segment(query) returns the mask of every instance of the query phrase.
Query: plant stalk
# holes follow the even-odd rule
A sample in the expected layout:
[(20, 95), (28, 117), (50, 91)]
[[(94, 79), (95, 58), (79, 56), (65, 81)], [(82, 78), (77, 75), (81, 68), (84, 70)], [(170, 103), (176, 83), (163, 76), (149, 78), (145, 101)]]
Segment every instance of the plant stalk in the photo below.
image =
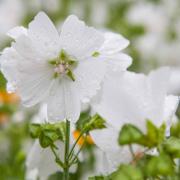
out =
[(66, 120), (66, 136), (65, 147), (64, 162), (64, 166), (65, 164), (64, 169), (64, 180), (69, 180), (69, 157), (68, 159), (69, 153), (70, 139), (70, 121)]

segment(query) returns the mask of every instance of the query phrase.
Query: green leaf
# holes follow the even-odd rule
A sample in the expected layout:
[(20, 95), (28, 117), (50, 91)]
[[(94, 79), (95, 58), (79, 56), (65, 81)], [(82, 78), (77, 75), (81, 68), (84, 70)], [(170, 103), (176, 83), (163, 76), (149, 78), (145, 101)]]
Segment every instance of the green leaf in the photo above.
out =
[(173, 162), (170, 157), (166, 154), (160, 154), (159, 156), (155, 156), (150, 159), (145, 165), (145, 171), (148, 176), (153, 176), (153, 177), (161, 175), (164, 176), (172, 175), (174, 170), (174, 166)]
[(91, 131), (97, 129), (101, 129), (106, 128), (105, 123), (106, 121), (99, 115), (97, 114), (93, 116), (88, 123), (85, 124), (85, 127), (86, 131)]
[(164, 142), (162, 145), (163, 146), (163, 150), (169, 154), (174, 158), (180, 158), (180, 139), (175, 137), (171, 137), (165, 141)]
[(41, 130), (41, 125), (39, 124), (30, 124), (29, 127), (30, 134), (32, 138), (38, 138), (40, 134)]
[(65, 132), (66, 130), (64, 121), (59, 123), (51, 124), (47, 123), (43, 124), (31, 124), (30, 127), (30, 133), (33, 138), (38, 138), (41, 146), (44, 148), (49, 147), (47, 146), (53, 145), (55, 141), (60, 140), (64, 142), (65, 140)]
[(178, 123), (172, 125), (170, 131), (171, 136), (174, 136), (180, 138), (180, 122), (176, 122)]
[(141, 180), (145, 179), (143, 177), (143, 175), (140, 169), (139, 168), (132, 165), (121, 165), (118, 170), (118, 171), (112, 174), (112, 179), (115, 180)]
[(53, 142), (49, 137), (45, 135), (43, 131), (40, 133), (39, 140), (39, 142), (41, 146), (41, 147), (45, 148), (53, 144)]
[(89, 109), (85, 110), (87, 111), (81, 112), (79, 119), (76, 124), (76, 128), (80, 130), (82, 130), (84, 128), (85, 124), (89, 122), (91, 118), (90, 113), (90, 107)]
[(118, 141), (120, 145), (130, 144), (135, 143), (139, 143), (143, 137), (144, 136), (142, 132), (139, 129), (133, 125), (129, 124), (125, 124), (122, 128), (119, 135)]
[(166, 127), (165, 124), (163, 124), (159, 127), (161, 128), (156, 127), (151, 121), (147, 120), (147, 133), (142, 139), (140, 144), (146, 146), (150, 148), (155, 147), (162, 143), (165, 138), (165, 131)]

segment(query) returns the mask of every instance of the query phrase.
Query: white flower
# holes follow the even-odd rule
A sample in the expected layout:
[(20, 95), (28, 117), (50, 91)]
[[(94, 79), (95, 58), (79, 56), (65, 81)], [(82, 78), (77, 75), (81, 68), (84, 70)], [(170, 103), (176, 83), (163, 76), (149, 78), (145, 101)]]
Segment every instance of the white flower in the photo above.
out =
[[(6, 33), (13, 27), (18, 25), (19, 24), (21, 19), (22, 19), (23, 13), (23, 9), (22, 2), (19, 0), (1, 0), (0, 3), (0, 36), (0, 47), (1, 47), (5, 44), (3, 44), (7, 39)], [(9, 13), (10, 12), (12, 13)]]
[(120, 147), (118, 144), (118, 140), (119, 130), (116, 129), (109, 125), (107, 125), (107, 128), (99, 130), (95, 130), (90, 133), (93, 140), (99, 149), (100, 150), (95, 151), (96, 159), (95, 170), (94, 174), (97, 175), (99, 175), (104, 174), (102, 175), (107, 175), (111, 173), (116, 170), (120, 164), (121, 163), (129, 163), (132, 159), (132, 157), (128, 148), (126, 147)]
[[(65, 21), (62, 27), (60, 35), (48, 17), (41, 11), (30, 24), (28, 29), (21, 27), (17, 27), (9, 32), (8, 34), (15, 39), (15, 41), (10, 48), (5, 49), (1, 58), (1, 69), (8, 81), (8, 87), (15, 87), (21, 98), (24, 105), (31, 106), (41, 102), (47, 103), (48, 119), (52, 121), (67, 119), (74, 122), (78, 119), (80, 112), (80, 106), (82, 99), (88, 99), (95, 95), (97, 90), (100, 88), (100, 84), (106, 74), (111, 67), (110, 65), (113, 59), (116, 67), (115, 69), (125, 70), (131, 63), (131, 58), (119, 52), (128, 45), (128, 41), (121, 37), (112, 33), (110, 34), (104, 34), (91, 27), (87, 26), (74, 15), (69, 16)], [(108, 44), (113, 42), (112, 47)]]
[[(49, 176), (57, 172), (62, 171), (63, 171), (61, 167), (56, 164), (54, 155), (53, 155), (52, 151), (48, 148), (43, 149), (40, 145), (37, 139), (33, 146), (28, 155), (26, 162), (27, 172), (27, 176), (36, 170), (37, 172), (37, 176), (41, 179), (39, 180), (44, 180), (48, 179)], [(61, 160), (64, 160), (64, 143), (60, 142), (59, 142), (55, 144), (59, 149), (57, 152)], [(70, 168), (70, 172), (74, 172), (76, 169), (76, 165), (74, 165)], [(30, 179), (30, 176), (28, 180), (33, 180), (35, 179)]]
[[(99, 113), (103, 117), (107, 120), (107, 122), (117, 128), (119, 128), (125, 123), (131, 123), (137, 125), (140, 129), (145, 130), (145, 120), (149, 119), (158, 126), (164, 122), (170, 124), (172, 115), (175, 113), (177, 107), (178, 101), (178, 97), (169, 95), (167, 93), (169, 86), (170, 72), (168, 68), (160, 68), (159, 70), (153, 71), (147, 76), (140, 74), (129, 72), (122, 73), (114, 72), (108, 77), (104, 81), (101, 94), (101, 97), (98, 104), (94, 105), (95, 111)], [(167, 102), (173, 102), (171, 103), (165, 103)], [(165, 108), (167, 104), (168, 108)]]
[(172, 68), (172, 74), (170, 79), (169, 92), (171, 94), (180, 95), (180, 68), (178, 67), (174, 68)]
[[(95, 143), (101, 150), (105, 155), (107, 162), (104, 172), (109, 173), (115, 170), (121, 162), (129, 162), (132, 158), (130, 152), (126, 147), (119, 147), (117, 141), (119, 132), (121, 128), (125, 123), (129, 123), (133, 124), (138, 127), (144, 132), (146, 131), (146, 120), (148, 119), (152, 121), (155, 125), (160, 126), (164, 121), (167, 126), (167, 134), (171, 124), (171, 120), (175, 113), (178, 103), (178, 97), (170, 95), (167, 95), (169, 76), (170, 78), (170, 73), (168, 68), (162, 68), (152, 72), (147, 76), (130, 72), (114, 72), (104, 80), (102, 91), (100, 92), (100, 96), (93, 106), (95, 112), (99, 113), (107, 122), (107, 128), (102, 130), (95, 130), (90, 133)], [(138, 146), (134, 146), (135, 153), (137, 153), (143, 149)], [(105, 163), (101, 163), (102, 165)]]

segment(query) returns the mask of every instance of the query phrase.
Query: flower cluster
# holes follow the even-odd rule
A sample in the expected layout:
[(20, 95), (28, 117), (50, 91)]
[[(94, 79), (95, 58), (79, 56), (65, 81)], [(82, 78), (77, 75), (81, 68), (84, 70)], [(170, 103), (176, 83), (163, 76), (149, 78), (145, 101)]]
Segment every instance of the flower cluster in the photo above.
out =
[[(165, 67), (152, 72), (148, 75), (134, 73), (126, 70), (132, 64), (132, 59), (122, 51), (130, 42), (117, 33), (100, 31), (87, 26), (74, 15), (70, 15), (63, 24), (59, 32), (45, 13), (40, 12), (29, 25), (28, 28), (22, 27), (16, 27), (9, 31), (8, 35), (14, 39), (10, 47), (5, 48), (0, 58), (1, 70), (7, 80), (7, 90), (11, 92), (16, 92), (21, 98), (23, 105), (29, 107), (39, 104), (43, 106), (39, 116), (35, 120), (30, 129), (32, 137), (38, 139), (35, 143), (27, 159), (28, 178), (33, 175), (30, 172), (37, 170), (39, 177), (43, 179), (47, 179), (49, 175), (59, 170), (64, 171), (65, 179), (68, 179), (68, 170), (75, 172), (77, 160), (83, 160), (80, 152), (85, 144), (96, 144), (98, 148), (98, 161), (95, 175), (106, 175), (116, 171), (121, 162), (131, 162), (131, 154), (127, 148), (118, 145), (119, 130), (124, 127), (123, 124), (134, 124), (142, 131), (140, 134), (146, 133), (146, 129), (152, 124), (146, 124), (146, 120), (150, 120), (154, 124), (159, 127), (164, 123), (164, 132), (169, 135), (170, 128), (178, 103), (178, 97), (174, 96), (168, 94), (169, 82), (171, 74), (169, 69)], [(77, 124), (79, 123), (80, 115), (85, 103), (92, 108), (89, 117), (85, 124), (81, 124), (81, 128), (77, 129)], [(144, 152), (144, 148), (135, 145), (134, 152), (136, 154)], [(140, 142), (139, 143), (151, 147), (151, 144), (144, 143), (145, 134)], [(60, 168), (54, 163), (54, 156), (56, 162)]]

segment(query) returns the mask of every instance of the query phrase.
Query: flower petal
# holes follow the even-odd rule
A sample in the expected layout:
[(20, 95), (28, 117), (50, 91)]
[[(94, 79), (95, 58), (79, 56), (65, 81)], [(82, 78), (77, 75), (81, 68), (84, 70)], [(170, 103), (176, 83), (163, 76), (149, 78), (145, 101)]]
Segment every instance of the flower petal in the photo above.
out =
[(71, 80), (67, 79), (64, 76), (64, 79), (56, 80), (56, 81), (53, 87), (50, 92), (50, 94), (47, 100), (47, 104), (48, 118), (50, 122), (60, 121), (63, 120), (67, 119), (71, 121), (71, 122), (75, 122), (78, 120), (80, 113), (80, 100), (78, 95), (77, 90), (74, 86), (73, 82)]
[(132, 63), (132, 58), (129, 56), (123, 53), (116, 53), (118, 54), (106, 55), (102, 55), (103, 58), (107, 60), (106, 61), (109, 67), (107, 68), (114, 71), (120, 70), (121, 71), (122, 71), (126, 70)]
[(164, 112), (163, 119), (166, 122), (167, 126), (167, 130), (170, 130), (171, 124), (172, 126), (172, 122), (173, 116), (174, 116), (178, 106), (179, 102), (179, 97), (177, 96), (170, 95), (166, 97), (165, 102)]
[(33, 21), (29, 24), (28, 35), (33, 42), (36, 43), (37, 48), (38, 48), (50, 57), (53, 58), (57, 56), (60, 50), (60, 42), (59, 37), (60, 39), (58, 32), (52, 22), (49, 18), (44, 12), (41, 12), (37, 14)]
[(82, 58), (85, 58), (91, 56), (95, 51), (99, 51), (98, 50), (104, 41), (104, 38), (102, 34), (93, 28), (91, 27), (86, 26), (84, 22), (80, 21), (76, 16), (72, 15), (67, 18), (62, 27), (62, 30), (60, 35), (62, 46), (68, 53), (76, 58), (78, 59), (76, 60), (82, 60)]
[(22, 35), (27, 35), (27, 29), (21, 26), (18, 26), (14, 28), (7, 32), (7, 35), (14, 39), (16, 39)]
[(110, 32), (106, 32), (105, 34), (104, 32), (105, 41), (103, 45), (100, 50), (101, 53), (104, 54), (112, 54), (117, 53), (125, 48), (129, 45), (129, 41), (119, 34), (114, 33)]
[[(20, 58), (19, 57), (19, 56), (15, 50), (14, 48), (5, 48), (0, 57), (0, 64), (1, 70), (3, 74), (7, 80), (8, 82), (7, 86), (9, 86), (9, 87), (14, 85), (14, 92), (16, 89), (16, 84), (18, 77), (17, 64), (16, 59)], [(11, 91), (13, 89), (12, 87)]]
[[(38, 141), (38, 139), (33, 146), (27, 158), (26, 164), (27, 168), (29, 171), (34, 169), (38, 169), (39, 178), (40, 177), (44, 179), (47, 179), (49, 175), (50, 175), (62, 169), (59, 168), (54, 162), (54, 158), (53, 154), (49, 148), (44, 149), (42, 148), (41, 147)], [(62, 150), (64, 146), (63, 143), (58, 143), (58, 147)], [(62, 157), (62, 153), (60, 153), (61, 158)]]
[[(115, 129), (108, 125), (106, 129), (96, 130), (95, 130), (90, 133), (92, 138), (95, 143), (105, 154), (105, 156), (107, 160), (107, 164), (99, 163), (101, 166), (105, 166), (97, 169), (99, 169), (104, 170), (105, 174), (110, 173), (116, 170), (120, 163), (125, 162), (130, 162), (131, 158), (132, 158), (130, 153), (128, 149), (123, 147), (120, 147), (118, 144), (118, 137), (119, 131)], [(123, 156), (123, 158), (120, 158), (120, 156)]]
[(90, 59), (85, 61), (81, 61), (78, 65), (76, 69), (74, 71), (75, 77), (75, 81), (79, 94), (81, 100), (88, 100), (96, 94), (97, 90), (99, 90), (101, 86), (101, 83), (105, 75), (106, 71), (106, 64), (102, 59), (94, 58), (95, 59)]

